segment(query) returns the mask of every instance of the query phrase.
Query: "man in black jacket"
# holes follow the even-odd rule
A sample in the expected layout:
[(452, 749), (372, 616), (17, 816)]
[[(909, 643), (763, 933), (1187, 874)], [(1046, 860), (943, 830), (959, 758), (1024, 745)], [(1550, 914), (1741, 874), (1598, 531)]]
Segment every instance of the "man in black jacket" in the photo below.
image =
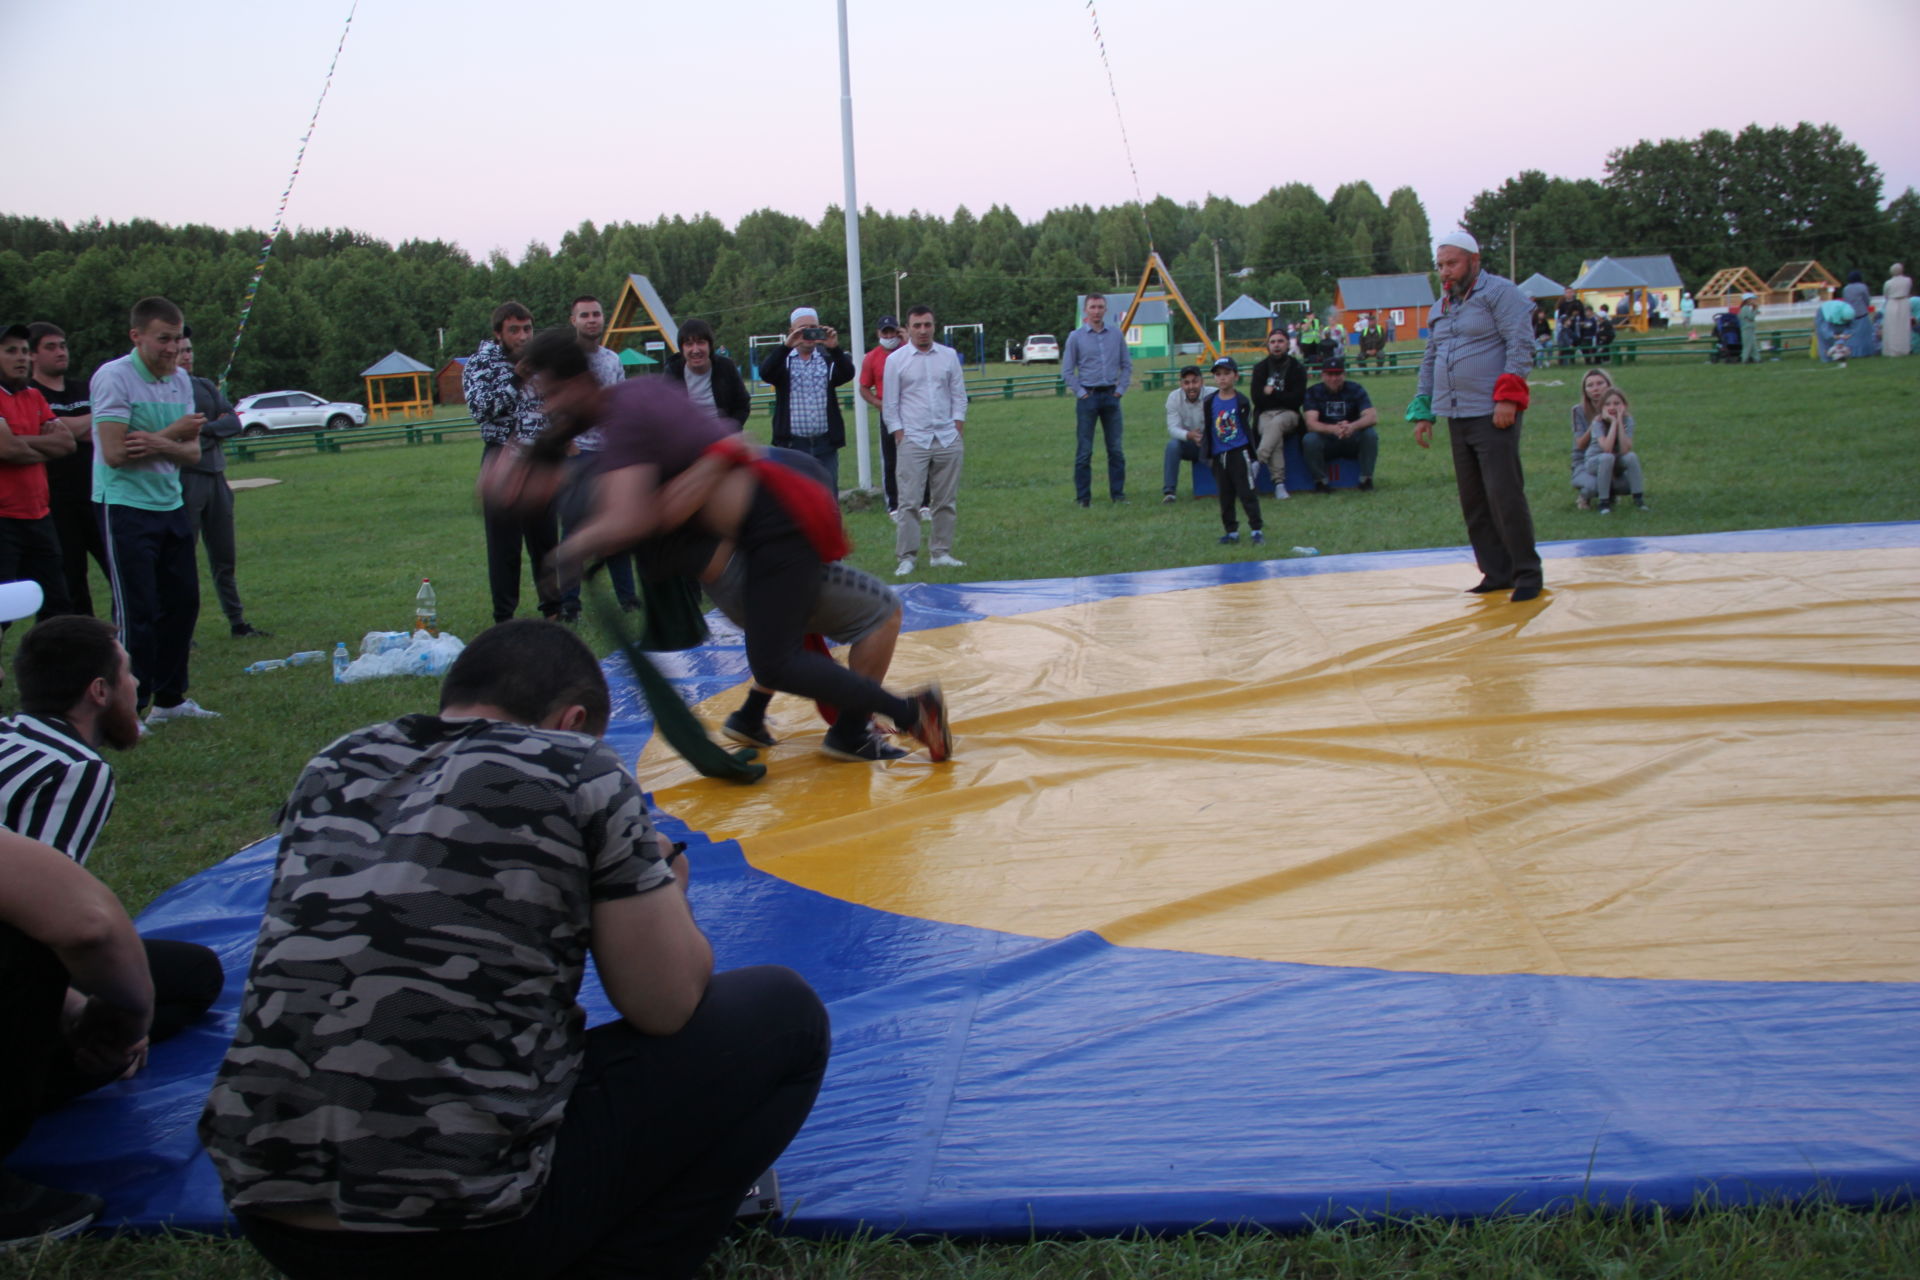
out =
[(706, 321), (694, 317), (681, 325), (678, 334), (679, 350), (667, 358), (663, 369), (667, 378), (685, 385), (690, 399), (712, 411), (716, 417), (743, 427), (751, 412), (751, 397), (737, 368), (730, 359), (714, 352), (714, 332)]
[(1289, 351), (1289, 340), (1285, 330), (1275, 329), (1267, 338), (1268, 355), (1253, 367), (1249, 392), (1256, 424), (1258, 445), (1256, 455), (1273, 480), (1275, 499), (1286, 500), (1289, 496), (1285, 484), (1286, 468), (1283, 445), (1288, 437), (1298, 437), (1303, 431), (1301, 412), (1306, 390), (1305, 368)]
[(196, 463), (180, 468), (183, 500), (195, 536), (202, 540), (217, 596), (234, 638), (270, 638), (270, 634), (251, 625), (245, 616), (235, 580), (236, 548), (233, 496), (225, 475), (226, 469), (223, 442), (239, 434), (242, 426), (231, 404), (212, 380), (194, 375), (192, 330), (187, 326), (179, 345), (179, 367), (188, 373), (194, 386), (195, 410), (205, 418), (200, 434), (201, 456)]
[(828, 470), (835, 495), (839, 492), (839, 451), (845, 444), (844, 420), (834, 389), (855, 379), (855, 367), (849, 354), (839, 346), (837, 331), (820, 324), (818, 314), (812, 307), (799, 307), (790, 314), (790, 329), (784, 344), (771, 350), (760, 362), (760, 378), (776, 389), (770, 442), (774, 447), (793, 449), (816, 458)]

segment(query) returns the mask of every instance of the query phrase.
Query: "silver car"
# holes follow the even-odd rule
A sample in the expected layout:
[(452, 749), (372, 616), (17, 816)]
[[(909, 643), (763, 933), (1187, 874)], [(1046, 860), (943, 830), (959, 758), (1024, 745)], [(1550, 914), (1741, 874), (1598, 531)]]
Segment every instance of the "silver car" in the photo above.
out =
[(330, 402), (310, 393), (293, 389), (255, 394), (241, 399), (235, 406), (243, 436), (260, 436), (272, 431), (326, 428), (336, 430), (366, 424), (367, 412), (363, 405), (350, 402)]

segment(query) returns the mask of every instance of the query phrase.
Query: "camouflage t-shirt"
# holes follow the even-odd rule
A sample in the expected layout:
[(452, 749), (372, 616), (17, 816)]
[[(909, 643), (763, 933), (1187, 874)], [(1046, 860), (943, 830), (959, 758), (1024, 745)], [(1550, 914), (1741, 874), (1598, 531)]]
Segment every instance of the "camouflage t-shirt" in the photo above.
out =
[(310, 760), (284, 809), (279, 859), (232, 1045), (210, 1093), (199, 1131), (234, 1208), (332, 1210), (346, 1226), (367, 1230), (467, 1228), (515, 1219), (531, 1209), (548, 1173), (552, 1144), (582, 1060), (585, 1015), (575, 1002), (589, 948), (591, 905), (652, 890), (674, 878), (657, 856), (638, 786), (611, 750), (590, 737), (491, 721), (418, 715), (351, 733)]

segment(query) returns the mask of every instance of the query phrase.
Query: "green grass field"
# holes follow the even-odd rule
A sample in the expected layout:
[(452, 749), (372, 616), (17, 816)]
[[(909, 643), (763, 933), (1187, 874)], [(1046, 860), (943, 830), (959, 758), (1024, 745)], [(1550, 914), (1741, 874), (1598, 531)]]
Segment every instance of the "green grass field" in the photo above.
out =
[[(406, 625), (420, 577), (435, 580), (444, 628), (469, 639), (490, 620), (480, 526), (471, 490), (479, 447), (465, 444), (366, 447), (336, 455), (294, 454), (234, 467), (233, 478), (273, 477), (280, 484), (238, 493), (239, 585), (251, 619), (274, 639), (233, 641), (205, 583), (192, 695), (225, 718), (169, 725), (119, 760), (119, 806), (90, 865), (136, 910), (165, 888), (272, 832), (273, 814), (310, 752), (348, 729), (433, 705), (435, 685), (411, 678), (335, 687), (323, 666), (244, 676), (245, 663)], [(1915, 1274), (1920, 1232), (1909, 1209), (1862, 1213), (1815, 1207), (1622, 1218), (1608, 1215), (1330, 1230), (1302, 1236), (976, 1247), (950, 1243), (910, 1248), (884, 1241), (820, 1245), (755, 1235), (728, 1260), (735, 1274), (754, 1276), (1592, 1276), (1894, 1276)], [(1920, 468), (1912, 434), (1920, 416), (1920, 361), (1864, 360), (1843, 370), (1798, 359), (1748, 368), (1650, 363), (1616, 371), (1633, 400), (1652, 511), (1577, 512), (1568, 483), (1568, 413), (1581, 369), (1539, 370), (1523, 445), (1539, 539), (1548, 541), (1920, 518)], [(1413, 382), (1402, 375), (1376, 384), (1384, 421), (1377, 490), (1265, 503), (1269, 547), (1217, 547), (1218, 509), (1213, 499), (1159, 502), (1164, 393), (1135, 393), (1126, 399), (1130, 505), (1074, 506), (1070, 476), (1074, 439), (1071, 404), (1051, 396), (981, 403), (970, 419), (956, 552), (967, 568), (923, 572), (914, 580), (969, 581), (1087, 575), (1251, 558), (1302, 543), (1326, 554), (1455, 545), (1464, 540), (1446, 447), (1418, 450), (1400, 416)], [(231, 1242), (82, 1242), (0, 1261), (0, 1277), (250, 1277), (269, 1273)], [(879, 509), (849, 512), (855, 563), (892, 581), (891, 526)], [(1095, 450), (1095, 492), (1103, 492), (1104, 456)], [(843, 483), (856, 475), (852, 448), (842, 458)]]

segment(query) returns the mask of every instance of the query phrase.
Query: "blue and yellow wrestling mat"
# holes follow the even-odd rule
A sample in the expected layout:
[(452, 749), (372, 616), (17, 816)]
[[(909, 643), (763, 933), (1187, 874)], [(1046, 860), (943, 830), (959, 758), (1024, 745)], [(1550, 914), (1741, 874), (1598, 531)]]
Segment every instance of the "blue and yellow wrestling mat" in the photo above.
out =
[[(1920, 1175), (1920, 898), (1920, 524), (1569, 543), (1548, 548), (1549, 595), (1531, 606), (1461, 594), (1476, 576), (1463, 549), (1238, 564), (1094, 579), (912, 587), (893, 685), (940, 677), (957, 717), (952, 764), (841, 765), (814, 754), (820, 723), (796, 699), (775, 701), (784, 741), (756, 787), (701, 780), (656, 743), (628, 685), (613, 734), (669, 821), (695, 832), (691, 897), (724, 967), (772, 961), (800, 969), (831, 1004), (837, 1048), (820, 1104), (779, 1167), (795, 1231), (857, 1228), (1015, 1236), (1258, 1223), (1284, 1228), (1365, 1213), (1466, 1215), (1600, 1202), (1734, 1202), (1820, 1190), (1848, 1203), (1909, 1196)], [(145, 1078), (95, 1095), (41, 1124), (16, 1167), (50, 1182), (107, 1194), (113, 1222), (217, 1229), (223, 1207), (192, 1127), (230, 1028), (274, 854), (268, 840), (170, 892), (142, 917), (143, 930), (216, 945), (231, 975), (218, 1023), (157, 1048)], [(711, 718), (735, 704), (745, 660), (723, 640), (666, 668)], [(597, 1021), (612, 1015), (592, 984), (582, 997)]]

